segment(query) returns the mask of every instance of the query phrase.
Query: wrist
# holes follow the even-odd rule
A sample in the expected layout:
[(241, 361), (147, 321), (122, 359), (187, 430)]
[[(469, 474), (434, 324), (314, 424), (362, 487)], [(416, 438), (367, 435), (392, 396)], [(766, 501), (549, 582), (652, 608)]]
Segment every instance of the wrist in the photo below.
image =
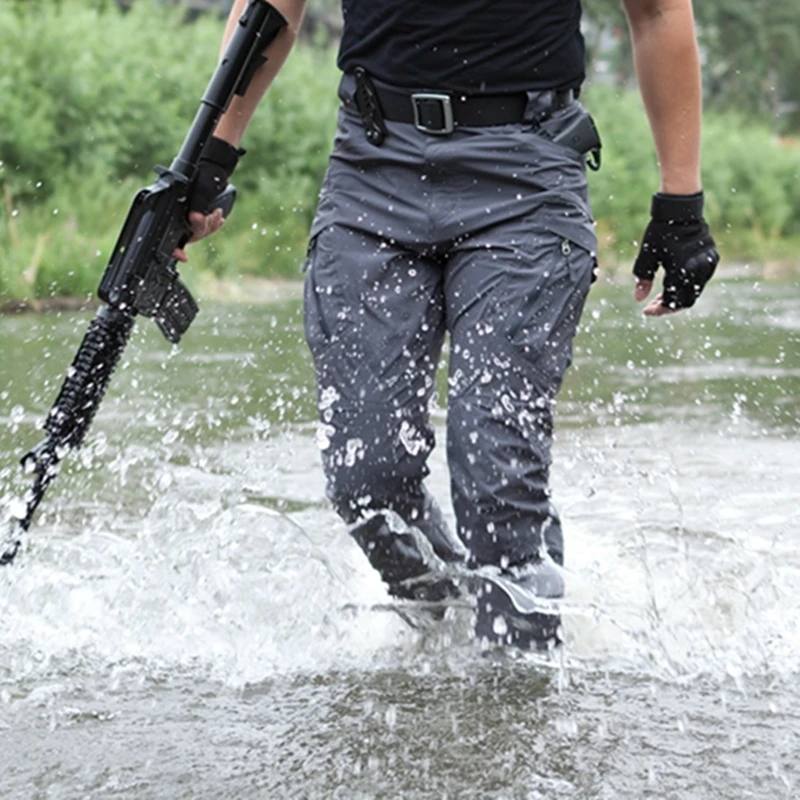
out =
[(659, 192), (653, 195), (651, 203), (651, 216), (653, 220), (672, 223), (682, 223), (695, 222), (701, 220), (703, 216), (704, 196), (702, 190), (692, 194), (671, 194)]
[(234, 146), (227, 141), (216, 136), (212, 136), (205, 145), (200, 160), (213, 164), (223, 169), (228, 177), (232, 174), (236, 167), (241, 156), (245, 154), (245, 150)]
[(689, 195), (702, 190), (702, 180), (699, 162), (699, 156), (694, 156), (678, 160), (675, 156), (671, 156), (666, 164), (664, 158), (659, 158), (659, 192), (667, 194)]

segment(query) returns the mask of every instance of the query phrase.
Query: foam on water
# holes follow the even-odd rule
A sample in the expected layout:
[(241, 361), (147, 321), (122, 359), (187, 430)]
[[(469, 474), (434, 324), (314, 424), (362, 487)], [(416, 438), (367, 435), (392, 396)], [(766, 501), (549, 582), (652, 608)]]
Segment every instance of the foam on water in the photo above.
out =
[(569, 482), (557, 487), (568, 521), (569, 606), (565, 626), (571, 639), (570, 653), (576, 657), (656, 673), (664, 676), (774, 674), (796, 674), (800, 662), (800, 638), (797, 622), (800, 600), (794, 588), (800, 578), (800, 562), (795, 547), (800, 519), (792, 490), (800, 480), (795, 444), (786, 440), (709, 433), (698, 431), (676, 444), (667, 426), (642, 426), (584, 438), (563, 478)]
[[(355, 596), (383, 592), (372, 576), (331, 562), (286, 515), (247, 503), (228, 508), (196, 507), (180, 502), (159, 502), (142, 522), (130, 522), (126, 531), (99, 518), (84, 533), (54, 528), (38, 529), (32, 547), (0, 575), (0, 616), (4, 621), (0, 664), (18, 681), (60, 671), (60, 663), (92, 669), (138, 662), (149, 665), (146, 669), (187, 668), (233, 685), (260, 680), (275, 672), (314, 671), (366, 661), (375, 650), (404, 638), (403, 624), (369, 619), (357, 622), (337, 609)], [(340, 573), (345, 568), (350, 572), (346, 584)]]
[[(287, 479), (287, 470), (313, 469), (313, 439), (306, 429), (292, 434), (280, 448), (292, 447), (292, 467), (267, 470), (226, 449), (224, 469), (213, 474), (194, 466), (159, 465), (154, 500), (142, 517), (101, 506), (85, 517), (34, 528), (30, 549), (0, 573), (0, 617), (3, 621), (0, 665), (17, 682), (81, 666), (88, 671), (139, 663), (146, 672), (183, 668), (234, 685), (262, 680), (272, 674), (363, 667), (417, 653), (420, 636), (394, 614), (351, 611), (388, 601), (382, 586), (325, 502), (319, 475), (301, 484)], [(800, 567), (793, 545), (799, 517), (790, 492), (799, 477), (791, 442), (747, 438), (699, 433), (677, 448), (666, 427), (641, 427), (562, 436), (554, 487), (567, 532), (567, 595), (564, 604), (567, 667), (631, 671), (680, 680), (696, 675), (795, 674), (799, 661), (797, 583)], [(241, 492), (249, 482), (301, 506), (285, 514)], [(442, 463), (434, 466), (433, 491), (447, 494)], [(439, 639), (443, 647), (460, 647), (464, 639), (457, 630)], [(728, 474), (730, 491), (720, 493)]]

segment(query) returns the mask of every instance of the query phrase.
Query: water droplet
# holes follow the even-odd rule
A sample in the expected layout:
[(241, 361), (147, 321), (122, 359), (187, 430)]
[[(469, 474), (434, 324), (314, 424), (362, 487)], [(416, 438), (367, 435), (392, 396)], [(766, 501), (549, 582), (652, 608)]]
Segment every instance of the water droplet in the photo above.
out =
[(505, 618), (499, 615), (493, 619), (492, 628), (493, 632), (499, 636), (505, 636), (508, 632), (508, 627)]

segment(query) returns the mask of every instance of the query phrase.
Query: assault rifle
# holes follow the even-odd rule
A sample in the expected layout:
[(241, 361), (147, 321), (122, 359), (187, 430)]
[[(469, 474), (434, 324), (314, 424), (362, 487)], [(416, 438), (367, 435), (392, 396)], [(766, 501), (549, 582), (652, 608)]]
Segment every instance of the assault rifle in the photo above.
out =
[[(267, 60), (263, 52), (287, 23), (283, 16), (265, 0), (250, 0), (240, 18), (222, 58), (212, 76), (195, 117), (179, 151), (169, 168), (155, 167), (158, 179), (136, 195), (99, 285), (98, 296), (104, 303), (93, 318), (43, 426), (48, 436), (21, 459), (24, 472), (35, 475), (33, 487), (24, 498), (24, 511), (15, 515), (0, 549), (0, 565), (13, 561), (45, 491), (57, 475), (59, 463), (65, 454), (81, 445), (130, 336), (137, 314), (153, 319), (167, 340), (177, 344), (198, 313), (197, 304), (179, 277), (173, 252), (187, 243), (192, 233), (187, 220), (188, 198), (203, 150), (235, 94), (243, 95), (256, 70)], [(236, 191), (230, 186), (211, 204), (227, 216), (233, 205)]]

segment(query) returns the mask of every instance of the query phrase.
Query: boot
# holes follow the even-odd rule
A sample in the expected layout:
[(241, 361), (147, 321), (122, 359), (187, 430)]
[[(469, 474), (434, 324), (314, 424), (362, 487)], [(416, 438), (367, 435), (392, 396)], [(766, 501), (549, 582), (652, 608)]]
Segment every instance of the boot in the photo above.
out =
[(564, 580), (557, 566), (549, 560), (535, 562), (501, 571), (480, 573), (475, 578), (476, 613), (475, 634), (480, 641), (497, 645), (511, 645), (524, 650), (550, 651), (562, 642), (560, 631), (561, 619), (555, 600), (562, 598), (564, 594)]
[[(378, 513), (351, 528), (350, 533), (366, 555), (372, 567), (376, 569), (387, 586), (390, 594), (398, 598), (436, 602), (460, 596), (460, 591), (454, 580), (443, 573), (444, 565), (431, 544), (419, 531), (404, 525), (398, 518), (394, 526), (390, 524), (386, 513)], [(449, 547), (446, 552), (453, 557), (454, 551)]]

